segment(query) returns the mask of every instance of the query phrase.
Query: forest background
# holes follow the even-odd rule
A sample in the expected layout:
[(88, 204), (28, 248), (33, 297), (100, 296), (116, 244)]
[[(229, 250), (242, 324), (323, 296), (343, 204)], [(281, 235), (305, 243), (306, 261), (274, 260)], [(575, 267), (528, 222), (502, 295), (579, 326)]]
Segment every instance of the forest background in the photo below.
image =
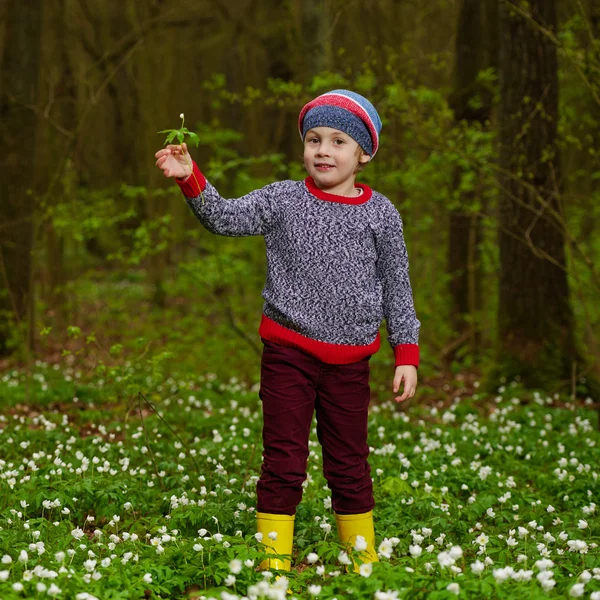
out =
[[(365, 2), (334, 0), (122, 0), (30, 0), (20, 3), (0, 1), (0, 352), (2, 369), (44, 361), (81, 365), (88, 374), (102, 363), (146, 363), (165, 372), (213, 373), (223, 379), (258, 380), (261, 344), (258, 332), (266, 265), (262, 238), (224, 238), (209, 233), (194, 219), (177, 187), (156, 169), (154, 155), (165, 139), (157, 131), (180, 126), (180, 112), (201, 141), (191, 155), (223, 196), (234, 198), (277, 179), (305, 177), (296, 117), (303, 104), (319, 93), (343, 86), (371, 98), (384, 120), (380, 153), (359, 178), (390, 198), (403, 216), (417, 314), (421, 321), (422, 391), (433, 391), (453, 375), (477, 372), (492, 387), (511, 379), (555, 393), (593, 395), (599, 373), (600, 285), (597, 269), (600, 247), (595, 227), (599, 218), (600, 0), (372, 0)], [(372, 358), (374, 395), (388, 398), (394, 359), (382, 327), (382, 350)]]

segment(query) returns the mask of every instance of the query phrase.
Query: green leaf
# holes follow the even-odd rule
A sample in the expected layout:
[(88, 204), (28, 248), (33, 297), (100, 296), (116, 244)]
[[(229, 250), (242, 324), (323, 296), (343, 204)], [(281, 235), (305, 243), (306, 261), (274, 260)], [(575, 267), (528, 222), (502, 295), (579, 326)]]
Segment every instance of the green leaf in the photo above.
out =
[(197, 147), (199, 144), (199, 139), (198, 135), (193, 132), (188, 132), (188, 136), (193, 144)]

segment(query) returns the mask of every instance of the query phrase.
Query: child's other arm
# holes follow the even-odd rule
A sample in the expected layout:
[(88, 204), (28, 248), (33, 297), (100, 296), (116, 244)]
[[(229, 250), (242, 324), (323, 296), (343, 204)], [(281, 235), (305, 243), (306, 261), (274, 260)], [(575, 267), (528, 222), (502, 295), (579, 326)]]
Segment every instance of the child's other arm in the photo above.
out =
[(394, 350), (395, 366), (406, 365), (418, 366), (419, 360), (418, 338), (420, 325), (415, 313), (409, 273), (408, 257), (403, 235), (403, 226), (401, 216), (389, 200), (379, 222), (379, 230), (376, 235), (377, 257), (377, 275), (383, 290), (383, 310), (388, 332), (389, 343)]
[(186, 144), (170, 145), (155, 154), (157, 167), (163, 170), (164, 176), (175, 178), (191, 209), (206, 229), (216, 234), (235, 237), (240, 236), (264, 235), (273, 221), (273, 196), (269, 186), (252, 192), (236, 200), (227, 200), (221, 197), (217, 190), (208, 182), (188, 153)]

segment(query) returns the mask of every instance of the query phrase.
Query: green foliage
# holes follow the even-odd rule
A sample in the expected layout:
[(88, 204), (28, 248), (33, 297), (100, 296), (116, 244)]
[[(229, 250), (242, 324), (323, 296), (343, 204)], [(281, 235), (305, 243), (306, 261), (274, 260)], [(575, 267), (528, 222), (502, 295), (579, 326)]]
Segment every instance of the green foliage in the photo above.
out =
[(158, 133), (166, 133), (168, 134), (163, 143), (163, 145), (171, 144), (176, 138), (179, 144), (181, 144), (188, 138), (190, 142), (196, 146), (198, 146), (200, 140), (198, 135), (184, 126), (185, 117), (183, 113), (179, 116), (182, 120), (182, 126), (178, 129), (168, 129), (159, 131)]
[[(84, 592), (98, 598), (128, 598), (132, 597), (185, 598), (195, 586), (199, 597), (276, 597), (276, 588), (288, 586), (296, 599), (347, 597), (373, 599), (377, 591), (389, 591), (390, 597), (423, 599), (463, 597), (532, 598), (567, 595), (584, 571), (600, 573), (600, 525), (592, 491), (598, 476), (595, 453), (600, 436), (592, 427), (593, 412), (584, 405), (564, 404), (564, 399), (528, 393), (515, 383), (498, 388), (492, 398), (480, 393), (459, 398), (451, 391), (432, 406), (413, 404), (408, 412), (399, 411), (392, 400), (372, 405), (369, 421), (372, 472), (375, 482), (375, 522), (380, 561), (361, 574), (345, 571), (322, 467), (322, 456), (313, 431), (308, 483), (296, 516), (292, 570), (284, 579), (266, 578), (255, 569), (264, 557), (264, 546), (255, 539), (255, 486), (261, 466), (261, 414), (257, 391), (233, 379), (221, 381), (212, 375), (165, 369), (165, 353), (148, 349), (147, 341), (139, 338), (132, 346), (118, 348), (119, 363), (106, 353), (93, 370), (85, 373), (95, 342), (56, 368), (40, 361), (33, 372), (13, 370), (0, 379), (0, 391), (13, 416), (0, 418), (0, 557), (0, 595), (8, 600), (34, 596), (39, 583), (63, 598)], [(542, 557), (550, 557), (553, 592), (542, 590)], [(587, 594), (599, 589), (593, 576), (585, 586)], [(356, 551), (347, 552), (360, 564)], [(472, 568), (480, 560), (480, 574)]]

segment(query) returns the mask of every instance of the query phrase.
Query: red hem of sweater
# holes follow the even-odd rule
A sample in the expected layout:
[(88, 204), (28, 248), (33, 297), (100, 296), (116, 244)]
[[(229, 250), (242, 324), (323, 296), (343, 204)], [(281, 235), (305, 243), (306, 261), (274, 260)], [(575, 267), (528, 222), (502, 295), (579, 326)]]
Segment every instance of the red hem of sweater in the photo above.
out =
[(395, 366), (408, 365), (412, 365), (418, 368), (420, 356), (419, 355), (419, 346), (416, 344), (400, 344), (394, 347), (395, 362)]
[(305, 185), (310, 193), (321, 200), (352, 205), (360, 205), (366, 203), (372, 196), (372, 189), (365, 184), (355, 183), (355, 187), (362, 190), (362, 195), (354, 197), (349, 197), (325, 192), (316, 186), (313, 177), (305, 177)]
[(314, 340), (282, 326), (263, 314), (258, 332), (261, 338), (289, 347), (301, 350), (325, 363), (334, 364), (348, 364), (360, 361), (376, 353), (380, 347), (380, 333), (378, 332), (374, 341), (367, 345), (355, 345), (335, 344)]
[(175, 179), (185, 197), (188, 198), (196, 198), (203, 192), (206, 186), (206, 180), (195, 162), (193, 162), (192, 174), (184, 179)]

